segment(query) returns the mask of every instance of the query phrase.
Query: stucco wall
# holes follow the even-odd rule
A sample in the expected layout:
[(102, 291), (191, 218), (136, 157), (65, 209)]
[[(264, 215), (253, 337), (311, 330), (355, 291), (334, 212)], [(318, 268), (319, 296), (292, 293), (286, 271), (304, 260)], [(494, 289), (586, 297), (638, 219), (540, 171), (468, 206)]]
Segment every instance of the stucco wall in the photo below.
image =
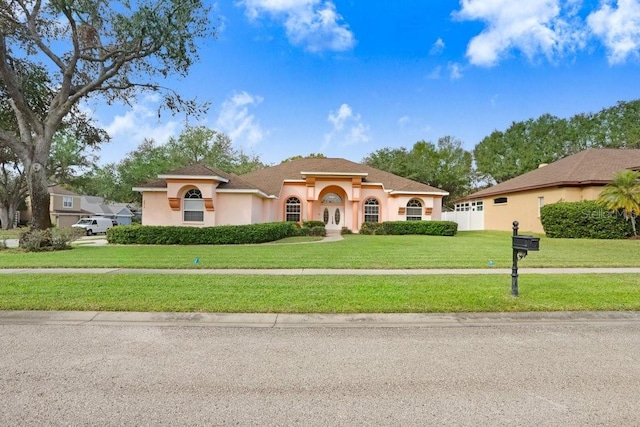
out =
[[(538, 213), (538, 197), (544, 197), (544, 205), (555, 203), (561, 200), (568, 202), (575, 202), (585, 200), (595, 200), (603, 187), (598, 186), (591, 187), (558, 187), (535, 190), (490, 197), (483, 199), (484, 207), (485, 229), (510, 231), (514, 220), (518, 220), (521, 233), (528, 232), (540, 233), (544, 232)], [(502, 196), (507, 197), (507, 203), (498, 205), (494, 204), (494, 199)]]
[[(175, 217), (174, 213), (170, 208), (166, 192), (143, 192), (142, 215), (142, 225), (159, 225), (163, 226), (174, 225), (179, 225), (181, 222), (181, 216), (177, 217), (179, 222), (175, 222)], [(177, 215), (181, 215), (180, 211)]]
[[(197, 183), (197, 187), (201, 190), (203, 197), (212, 199), (215, 211), (204, 211), (204, 223), (183, 223), (183, 199), (185, 191), (194, 186), (186, 183), (169, 183), (168, 192), (146, 191), (143, 196), (142, 221), (144, 225), (191, 225), (198, 226), (235, 225), (279, 221), (284, 221), (286, 200), (291, 197), (297, 197), (301, 202), (301, 220), (323, 221), (323, 208), (322, 199), (328, 192), (335, 192), (343, 199), (341, 224), (338, 224), (357, 232), (364, 221), (364, 202), (371, 196), (379, 201), (380, 221), (405, 220), (407, 216), (398, 213), (400, 208), (404, 208), (410, 199), (415, 198), (421, 200), (424, 208), (432, 208), (431, 216), (423, 213), (423, 220), (440, 219), (442, 198), (430, 196), (398, 195), (391, 196), (380, 186), (359, 185), (358, 179), (348, 178), (316, 178), (311, 186), (304, 182), (290, 182), (284, 183), (278, 198), (264, 198), (252, 193), (237, 193), (217, 192), (213, 183)], [(169, 198), (179, 199), (180, 209), (174, 210), (170, 207)]]
[(263, 222), (262, 220), (254, 221), (256, 209), (260, 209), (260, 205), (254, 204), (254, 197), (250, 194), (221, 193), (217, 195), (216, 211), (217, 215), (217, 223), (214, 225), (237, 225), (250, 224), (253, 222)]

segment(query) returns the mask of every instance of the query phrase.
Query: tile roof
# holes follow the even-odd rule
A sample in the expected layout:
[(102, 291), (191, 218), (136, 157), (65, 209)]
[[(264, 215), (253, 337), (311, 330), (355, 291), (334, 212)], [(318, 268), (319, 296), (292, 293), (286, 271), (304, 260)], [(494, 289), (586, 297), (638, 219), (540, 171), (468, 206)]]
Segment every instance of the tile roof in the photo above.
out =
[(604, 185), (611, 181), (614, 175), (624, 169), (631, 169), (640, 165), (640, 149), (602, 149), (592, 148), (564, 158), (548, 165), (474, 193), (464, 198), (465, 200), (541, 188), (560, 186), (571, 186)]
[[(300, 159), (265, 168), (240, 176), (228, 173), (201, 165), (192, 165), (172, 171), (160, 175), (211, 176), (219, 176), (229, 180), (229, 182), (220, 184), (218, 188), (223, 189), (257, 189), (269, 195), (279, 195), (284, 180), (303, 180), (302, 172), (319, 172), (342, 174), (369, 174), (363, 179), (363, 183), (380, 183), (388, 190), (403, 192), (440, 193), (445, 194), (447, 193), (443, 190), (408, 179), (361, 164), (338, 158), (331, 158), (323, 159), (312, 158), (308, 159)], [(166, 180), (161, 179), (148, 182), (139, 186), (143, 188), (167, 188)]]

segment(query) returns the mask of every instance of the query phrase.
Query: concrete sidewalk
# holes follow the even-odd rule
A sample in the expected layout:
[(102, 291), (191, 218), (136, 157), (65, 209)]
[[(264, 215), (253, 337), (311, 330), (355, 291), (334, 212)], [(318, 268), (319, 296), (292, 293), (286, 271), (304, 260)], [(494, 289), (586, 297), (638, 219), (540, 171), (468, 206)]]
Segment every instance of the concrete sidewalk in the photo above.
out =
[[(0, 275), (5, 274), (146, 274), (185, 275), (338, 275), (464, 275), (511, 275), (511, 269), (497, 268), (471, 269), (343, 269), (312, 269), (308, 268), (298, 269), (201, 269), (197, 268), (189, 269), (142, 269), (120, 268), (10, 268), (4, 269), (0, 268)], [(517, 273), (521, 274), (640, 274), (640, 268), (520, 268)]]
[(310, 314), (240, 313), (170, 313), (71, 311), (0, 311), (0, 325), (14, 324), (62, 325), (165, 326), (181, 327), (185, 326), (200, 327), (248, 327), (271, 328), (314, 327), (348, 327), (352, 328), (373, 327), (465, 327), (519, 325), (549, 325), (579, 323), (603, 324), (640, 323), (640, 312), (539, 312), (517, 313), (461, 313), (427, 314), (414, 313), (398, 314)]

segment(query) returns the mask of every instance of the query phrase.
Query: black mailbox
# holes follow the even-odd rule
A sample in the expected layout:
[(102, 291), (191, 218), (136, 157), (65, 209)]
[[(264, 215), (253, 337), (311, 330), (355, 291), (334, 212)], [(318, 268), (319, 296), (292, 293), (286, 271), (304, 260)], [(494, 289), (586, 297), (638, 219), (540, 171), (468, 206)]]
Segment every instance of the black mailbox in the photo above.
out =
[(512, 248), (516, 250), (529, 251), (539, 251), (539, 238), (531, 236), (523, 235), (516, 235), (512, 237)]

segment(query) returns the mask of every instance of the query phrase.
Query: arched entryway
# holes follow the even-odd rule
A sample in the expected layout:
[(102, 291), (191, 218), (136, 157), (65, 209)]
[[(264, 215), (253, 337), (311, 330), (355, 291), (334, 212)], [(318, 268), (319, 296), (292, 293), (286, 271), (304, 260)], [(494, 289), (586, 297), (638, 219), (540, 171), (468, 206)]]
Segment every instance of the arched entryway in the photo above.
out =
[(346, 196), (343, 190), (338, 187), (329, 187), (321, 193), (321, 220), (324, 222), (326, 230), (330, 231), (337, 230), (341, 230), (345, 225), (345, 202)]

